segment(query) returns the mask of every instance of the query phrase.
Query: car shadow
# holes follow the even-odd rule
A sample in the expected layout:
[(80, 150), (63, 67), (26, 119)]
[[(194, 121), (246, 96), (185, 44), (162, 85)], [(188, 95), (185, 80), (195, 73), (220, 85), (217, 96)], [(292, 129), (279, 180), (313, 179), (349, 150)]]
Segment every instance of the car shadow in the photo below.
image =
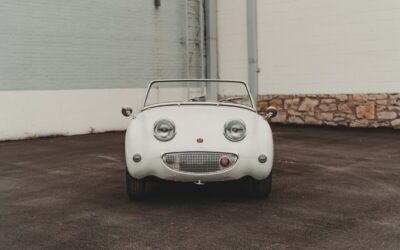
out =
[(180, 201), (233, 201), (255, 199), (249, 193), (244, 183), (240, 182), (227, 181), (223, 182), (207, 183), (203, 185), (197, 185), (193, 183), (155, 182), (146, 184), (146, 196), (144, 200), (154, 202), (175, 201), (179, 202)]

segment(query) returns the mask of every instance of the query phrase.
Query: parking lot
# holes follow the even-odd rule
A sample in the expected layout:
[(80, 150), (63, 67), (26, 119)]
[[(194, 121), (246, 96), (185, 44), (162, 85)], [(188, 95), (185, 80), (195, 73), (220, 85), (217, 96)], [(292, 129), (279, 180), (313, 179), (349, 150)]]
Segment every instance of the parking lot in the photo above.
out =
[(150, 186), (147, 199), (137, 203), (129, 203), (125, 192), (123, 132), (5, 142), (0, 143), (0, 245), (2, 249), (98, 249), (153, 248), (244, 249), (253, 248), (278, 249), (400, 249), (400, 131), (379, 129), (353, 129), (310, 127), (289, 127), (273, 126), (276, 152), (272, 195), (267, 199), (259, 199), (248, 197), (237, 183), (222, 183), (205, 185), (157, 183)]

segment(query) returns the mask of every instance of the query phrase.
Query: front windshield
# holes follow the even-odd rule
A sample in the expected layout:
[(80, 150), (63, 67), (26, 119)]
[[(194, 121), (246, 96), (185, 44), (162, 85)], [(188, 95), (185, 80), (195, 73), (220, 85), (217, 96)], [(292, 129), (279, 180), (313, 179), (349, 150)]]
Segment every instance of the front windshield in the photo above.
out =
[(155, 104), (178, 103), (208, 102), (217, 103), (230, 103), (244, 105), (249, 107), (253, 107), (246, 84), (238, 81), (227, 81), (205, 80), (173, 80), (169, 81), (156, 81), (151, 84), (147, 94), (144, 106), (154, 105)]

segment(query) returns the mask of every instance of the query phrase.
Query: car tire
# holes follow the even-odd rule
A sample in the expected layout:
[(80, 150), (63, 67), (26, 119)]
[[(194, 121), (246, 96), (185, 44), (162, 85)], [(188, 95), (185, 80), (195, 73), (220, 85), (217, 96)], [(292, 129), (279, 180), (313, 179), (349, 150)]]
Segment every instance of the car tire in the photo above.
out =
[(145, 181), (143, 180), (133, 178), (130, 174), (126, 168), (126, 183), (127, 193), (130, 201), (134, 201), (143, 199), (145, 195)]
[(249, 186), (250, 192), (253, 196), (258, 197), (268, 197), (270, 194), (272, 186), (272, 171), (267, 178), (260, 180), (258, 180), (251, 178), (249, 182)]

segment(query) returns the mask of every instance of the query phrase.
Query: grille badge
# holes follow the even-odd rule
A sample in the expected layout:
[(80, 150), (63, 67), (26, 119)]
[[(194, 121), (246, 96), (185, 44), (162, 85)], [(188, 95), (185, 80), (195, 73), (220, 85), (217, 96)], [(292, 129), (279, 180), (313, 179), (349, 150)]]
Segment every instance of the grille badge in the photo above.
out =
[(197, 143), (203, 143), (204, 139), (203, 141), (203, 138), (197, 138), (196, 142), (197, 140)]

